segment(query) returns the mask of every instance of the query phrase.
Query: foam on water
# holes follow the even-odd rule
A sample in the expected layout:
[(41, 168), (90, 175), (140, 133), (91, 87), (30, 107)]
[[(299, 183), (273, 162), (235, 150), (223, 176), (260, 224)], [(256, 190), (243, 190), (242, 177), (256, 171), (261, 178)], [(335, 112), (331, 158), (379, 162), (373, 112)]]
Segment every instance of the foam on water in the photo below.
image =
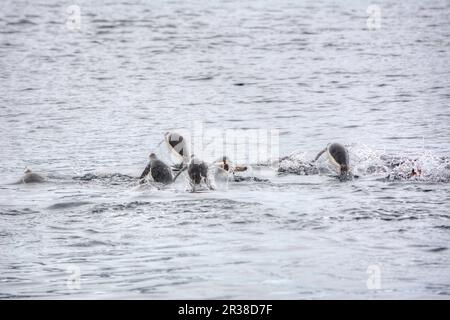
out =
[[(377, 177), (382, 176), (387, 181), (405, 181), (445, 183), (450, 181), (450, 158), (447, 157), (437, 156), (431, 151), (425, 151), (415, 157), (408, 155), (394, 155), (383, 152), (378, 152), (365, 145), (354, 145), (348, 146), (350, 158), (350, 164), (353, 174), (359, 176), (368, 177), (373, 176)], [(311, 155), (303, 152), (293, 154), (280, 160), (278, 172), (283, 173), (290, 173), (300, 175), (311, 175), (325, 173), (336, 173), (332, 166), (325, 160), (321, 159), (317, 163), (313, 163)], [(413, 169), (416, 174), (412, 175)]]

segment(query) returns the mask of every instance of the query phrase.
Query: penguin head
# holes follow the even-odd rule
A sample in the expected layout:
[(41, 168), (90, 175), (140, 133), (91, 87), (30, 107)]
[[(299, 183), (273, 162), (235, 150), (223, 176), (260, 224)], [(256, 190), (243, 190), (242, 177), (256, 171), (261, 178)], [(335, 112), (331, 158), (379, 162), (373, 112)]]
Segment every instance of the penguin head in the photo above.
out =
[(345, 174), (349, 173), (349, 169), (347, 165), (345, 164), (341, 164), (340, 167), (340, 173), (341, 175), (345, 175)]

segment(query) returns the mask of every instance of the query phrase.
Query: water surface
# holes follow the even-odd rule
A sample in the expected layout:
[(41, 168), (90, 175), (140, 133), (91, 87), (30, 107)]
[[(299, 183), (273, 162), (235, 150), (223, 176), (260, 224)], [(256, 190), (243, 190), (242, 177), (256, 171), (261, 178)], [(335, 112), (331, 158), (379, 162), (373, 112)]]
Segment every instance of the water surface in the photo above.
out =
[[(77, 1), (81, 11), (80, 30), (71, 30), (66, 26), (68, 2), (36, 0), (31, 3), (6, 0), (0, 14), (0, 250), (0, 298), (252, 298), (257, 299), (350, 298), (448, 298), (450, 293), (449, 208), (450, 88), (450, 7), (448, 1), (400, 2), (388, 0), (377, 1), (382, 17), (380, 29), (370, 31), (366, 25), (368, 1), (171, 1)], [(211, 128), (278, 129), (280, 133), (280, 156), (291, 156), (282, 163), (283, 175), (267, 168), (252, 171), (259, 180), (219, 185), (216, 192), (187, 193), (184, 179), (160, 190), (152, 185), (139, 186), (136, 179), (165, 131), (175, 128), (190, 128), (196, 120)], [(353, 168), (361, 178), (343, 182), (331, 177), (323, 160), (320, 174), (304, 175), (299, 168), (332, 140), (348, 145)], [(47, 182), (37, 184), (15, 184), (26, 167), (46, 176)], [(380, 286), (370, 289), (368, 270), (380, 270)], [(422, 177), (405, 179), (415, 164), (423, 169)], [(81, 272), (79, 286), (72, 286), (73, 269)], [(398, 157), (404, 162), (399, 167), (391, 164)]]

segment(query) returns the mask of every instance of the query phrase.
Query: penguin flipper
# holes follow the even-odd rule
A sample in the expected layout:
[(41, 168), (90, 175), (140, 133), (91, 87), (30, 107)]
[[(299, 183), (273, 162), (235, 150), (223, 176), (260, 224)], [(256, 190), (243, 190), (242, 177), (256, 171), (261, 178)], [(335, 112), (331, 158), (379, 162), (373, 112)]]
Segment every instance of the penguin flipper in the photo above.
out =
[(327, 148), (324, 149), (318, 153), (314, 160), (312, 161), (315, 162), (327, 151)]
[(179, 170), (179, 171), (175, 176), (173, 179), (173, 182), (175, 182), (175, 181), (180, 174), (185, 171), (185, 170), (189, 167), (185, 166), (183, 168)]

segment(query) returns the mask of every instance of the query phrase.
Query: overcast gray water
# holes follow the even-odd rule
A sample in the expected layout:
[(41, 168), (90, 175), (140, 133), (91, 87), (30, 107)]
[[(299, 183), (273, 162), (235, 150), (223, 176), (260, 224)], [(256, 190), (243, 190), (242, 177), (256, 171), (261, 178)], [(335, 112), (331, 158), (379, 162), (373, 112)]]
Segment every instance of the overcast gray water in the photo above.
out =
[[(450, 292), (450, 138), (450, 5), (448, 1), (376, 1), (381, 13), (379, 26), (367, 24), (369, 1), (178, 1), (2, 1), (0, 16), (0, 278), (0, 298), (211, 298), (296, 299), (347, 298), (449, 298)], [(157, 147), (165, 132), (176, 128), (190, 129), (198, 120), (211, 129), (278, 129), (279, 141), (280, 169), (251, 164), (250, 180), (219, 185), (216, 191), (188, 193), (184, 179), (171, 186), (139, 185), (137, 179), (147, 162), (149, 153), (156, 150), (163, 158), (164, 146)], [(343, 182), (336, 179), (325, 160), (320, 160), (318, 172), (306, 175), (302, 167), (330, 142), (339, 141), (349, 147), (351, 166), (359, 178)], [(45, 183), (17, 183), (27, 167), (45, 177)], [(74, 3), (80, 7), (80, 22), (66, 21)], [(419, 166), (422, 175), (409, 179), (409, 172)]]

